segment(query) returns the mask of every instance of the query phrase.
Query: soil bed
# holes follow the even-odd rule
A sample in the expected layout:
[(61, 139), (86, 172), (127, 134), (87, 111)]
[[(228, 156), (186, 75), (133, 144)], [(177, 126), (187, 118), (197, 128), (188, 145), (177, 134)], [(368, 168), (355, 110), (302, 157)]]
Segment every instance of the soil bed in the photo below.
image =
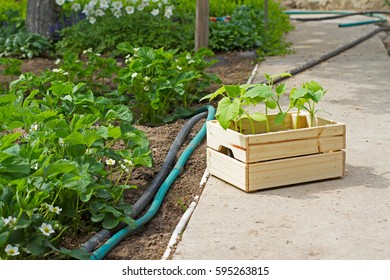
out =
[[(157, 260), (161, 258), (165, 251), (171, 236), (178, 222), (191, 202), (201, 195), (203, 189), (199, 184), (206, 168), (206, 143), (205, 138), (191, 156), (186, 164), (182, 173), (177, 179), (168, 192), (158, 213), (147, 225), (135, 232), (125, 239), (107, 255), (105, 259), (138, 260)], [(140, 187), (136, 190), (129, 190), (125, 195), (127, 202), (134, 203), (142, 194), (154, 177), (159, 171), (169, 149), (176, 136), (184, 124), (186, 120), (179, 120), (173, 123), (158, 127), (137, 126), (146, 133), (150, 141), (154, 164), (153, 168), (149, 169), (144, 168), (135, 170), (131, 183)], [(237, 84), (246, 83), (253, 69), (256, 57), (254, 52), (231, 53), (217, 54), (215, 58), (220, 61), (207, 71), (218, 74), (224, 84)], [(22, 62), (22, 72), (33, 72), (37, 74), (47, 68), (55, 68), (54, 60), (43, 58), (36, 58)], [(63, 240), (63, 244), (69, 248), (75, 248), (89, 239), (94, 234), (89, 232), (88, 236), (68, 237)], [(182, 149), (183, 150), (203, 125), (204, 119), (194, 127)], [(9, 77), (0, 77), (0, 81), (10, 82)], [(213, 91), (220, 86), (215, 85), (209, 91)]]
[[(189, 159), (182, 173), (171, 187), (166, 196), (163, 203), (156, 216), (145, 226), (125, 239), (107, 255), (106, 259), (157, 260), (161, 258), (165, 251), (170, 238), (178, 222), (191, 202), (201, 195), (203, 189), (199, 184), (206, 168), (206, 143), (205, 138)], [(148, 136), (151, 146), (155, 166), (151, 169), (143, 169), (136, 172), (132, 183), (139, 185), (138, 194), (134, 194), (134, 191), (129, 191), (125, 197), (131, 201), (136, 197), (141, 194), (158, 172), (172, 143), (182, 127), (185, 123), (184, 119), (177, 122), (158, 127), (148, 127), (140, 126), (139, 129), (143, 130)], [(250, 53), (228, 53), (215, 56), (220, 62), (211, 68), (210, 72), (217, 73), (221, 78), (224, 84), (231, 84), (246, 83), (254, 67), (255, 55)], [(205, 121), (200, 121), (194, 128), (183, 147), (184, 148), (200, 129)]]

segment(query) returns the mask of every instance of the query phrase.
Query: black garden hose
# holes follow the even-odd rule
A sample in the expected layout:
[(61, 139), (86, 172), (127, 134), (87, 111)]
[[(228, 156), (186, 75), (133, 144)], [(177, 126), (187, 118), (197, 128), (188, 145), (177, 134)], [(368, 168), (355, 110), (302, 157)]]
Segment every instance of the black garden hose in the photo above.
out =
[[(381, 32), (388, 31), (390, 31), (390, 26), (385, 26), (381, 27), (378, 27), (378, 28), (355, 40), (328, 53), (310, 61), (287, 72), (293, 76), (306, 70), (327, 60), (338, 55), (343, 52), (358, 45), (359, 44), (369, 39), (377, 34)], [(273, 81), (275, 85), (276, 84), (291, 77), (292, 76), (284, 76), (286, 77), (281, 77), (277, 78)], [(263, 80), (265, 81), (259, 82), (262, 83), (266, 83), (267, 81)]]
[[(152, 201), (154, 198), (161, 185), (167, 177), (173, 168), (176, 160), (176, 156), (181, 147), (184, 143), (188, 136), (191, 130), (201, 119), (206, 117), (208, 113), (206, 112), (202, 112), (197, 114), (187, 121), (178, 134), (171, 146), (164, 161), (160, 170), (156, 176), (143, 194), (136, 202), (132, 207), (132, 212), (130, 216), (134, 218), (141, 214)], [(88, 252), (92, 252), (98, 244), (109, 238), (114, 233), (120, 230), (126, 226), (126, 225), (122, 223), (113, 230), (102, 229), (80, 247)]]

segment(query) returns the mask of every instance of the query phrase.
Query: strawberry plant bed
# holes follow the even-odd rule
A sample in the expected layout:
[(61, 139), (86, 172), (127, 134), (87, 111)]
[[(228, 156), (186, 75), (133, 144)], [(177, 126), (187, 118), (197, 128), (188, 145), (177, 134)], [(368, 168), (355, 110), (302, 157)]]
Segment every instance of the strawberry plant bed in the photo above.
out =
[[(206, 167), (206, 143), (204, 140), (190, 158), (181, 175), (171, 187), (158, 213), (147, 225), (124, 240), (107, 255), (105, 259), (114, 259), (123, 260), (127, 259), (138, 260), (154, 260), (161, 259), (173, 231), (184, 212), (195, 196), (201, 194), (202, 190), (199, 184)], [(139, 186), (138, 189), (125, 192), (126, 201), (131, 204), (138, 199), (160, 169), (169, 148), (185, 121), (180, 120), (173, 123), (157, 127), (138, 126), (138, 128), (146, 133), (149, 139), (154, 162), (154, 167), (135, 170), (130, 183)], [(253, 57), (242, 56), (238, 53), (218, 54), (217, 58), (224, 62), (215, 64), (208, 72), (218, 74), (224, 83), (238, 84), (246, 82), (253, 68)], [(34, 58), (30, 60), (23, 60), (21, 72), (30, 72), (39, 73), (47, 68), (57, 68), (54, 60), (38, 58)], [(92, 236), (95, 232), (81, 232), (77, 235), (63, 237), (61, 241), (62, 246), (70, 249), (78, 247)], [(9, 77), (0, 75), (0, 82), (10, 82)], [(201, 122), (194, 129), (193, 135), (199, 128)]]

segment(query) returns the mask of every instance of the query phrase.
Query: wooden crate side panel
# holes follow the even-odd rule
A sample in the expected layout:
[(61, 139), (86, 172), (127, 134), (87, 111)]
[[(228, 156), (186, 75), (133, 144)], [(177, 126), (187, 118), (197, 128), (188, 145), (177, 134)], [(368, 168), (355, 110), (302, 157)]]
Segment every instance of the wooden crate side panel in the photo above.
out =
[(249, 181), (248, 172), (248, 165), (241, 162), (233, 158), (231, 158), (219, 152), (212, 150), (214, 149), (207, 148), (207, 166), (209, 173), (245, 191), (248, 191), (248, 179)]
[(345, 125), (331, 125), (329, 126), (308, 128), (296, 130), (284, 131), (260, 135), (249, 136), (248, 157), (248, 162), (251, 163), (273, 159), (277, 159), (310, 154), (321, 153), (345, 149)]
[(317, 138), (326, 137), (340, 136), (345, 135), (345, 125), (341, 124), (332, 124), (334, 125), (321, 126), (308, 128), (304, 128), (295, 130), (288, 130), (255, 135), (249, 135), (248, 138), (249, 145), (260, 145), (275, 142), (289, 141), (293, 141), (303, 139)]
[(344, 175), (345, 163), (345, 151), (334, 152), (300, 157), (253, 164), (249, 164), (249, 191), (254, 191), (269, 188), (319, 180), (340, 177)]
[(207, 146), (217, 151), (221, 151), (222, 147), (226, 147), (232, 151), (235, 158), (243, 162), (247, 162), (247, 157), (248, 137), (246, 136), (231, 130), (225, 130), (221, 127), (217, 121), (214, 120), (207, 122)]
[[(217, 151), (221, 151), (224, 147), (231, 150), (235, 158), (245, 163), (253, 163), (273, 159), (277, 159), (310, 154), (340, 150), (346, 148), (346, 128), (344, 124), (330, 124), (323, 126), (282, 131), (272, 132), (263, 134), (249, 135), (244, 135), (229, 129), (225, 130), (221, 127), (217, 121), (209, 121), (207, 124), (207, 146)], [(333, 122), (321, 119), (321, 123), (331, 123)]]
[(266, 160), (277, 159), (299, 156), (304, 155), (315, 154), (333, 151), (339, 151), (344, 148), (345, 144), (344, 136), (335, 136), (331, 137), (325, 137), (315, 138), (301, 139), (279, 142), (272, 142), (267, 144), (261, 145), (250, 145), (248, 151), (248, 162), (253, 163)]

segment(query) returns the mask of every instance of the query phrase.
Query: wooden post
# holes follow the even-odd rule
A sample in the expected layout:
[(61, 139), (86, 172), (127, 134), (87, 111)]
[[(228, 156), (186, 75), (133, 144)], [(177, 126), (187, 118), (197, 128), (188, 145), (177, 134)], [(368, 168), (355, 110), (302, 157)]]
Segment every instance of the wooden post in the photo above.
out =
[(202, 47), (208, 47), (209, 27), (209, 0), (197, 0), (196, 3), (196, 20), (195, 41), (195, 51)]

